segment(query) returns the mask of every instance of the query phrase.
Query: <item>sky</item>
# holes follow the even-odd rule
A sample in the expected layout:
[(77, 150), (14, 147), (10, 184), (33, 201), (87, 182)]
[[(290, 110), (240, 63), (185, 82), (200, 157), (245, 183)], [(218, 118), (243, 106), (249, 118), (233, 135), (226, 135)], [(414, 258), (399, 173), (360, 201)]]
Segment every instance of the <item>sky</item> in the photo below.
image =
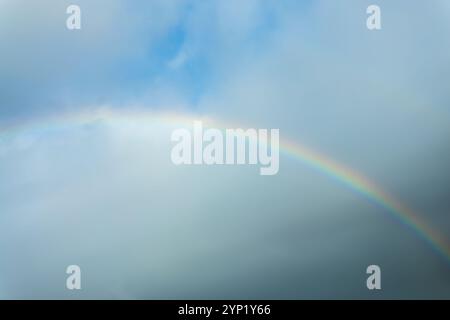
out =
[[(301, 144), (361, 174), (413, 210), (450, 247), (450, 149), (450, 85), (450, 6), (447, 0), (424, 1), (272, 1), (266, 0), (190, 1), (186, 0), (112, 1), (0, 0), (0, 298), (49, 298), (186, 299), (209, 298), (260, 299), (345, 298), (450, 298), (450, 260), (437, 252), (412, 229), (395, 219), (387, 209), (289, 153), (281, 152), (279, 174), (268, 177), (260, 176), (254, 166), (174, 166), (170, 160), (171, 132), (183, 124), (163, 116), (168, 113), (182, 115), (191, 120), (206, 117), (255, 128), (279, 128), (281, 138)], [(65, 286), (67, 265), (78, 264), (82, 271), (82, 290), (69, 291)], [(366, 28), (366, 8), (372, 3), (381, 7), (382, 30), (370, 31)], [(382, 291), (368, 291), (366, 268), (373, 263), (382, 269)], [(66, 7), (73, 3), (81, 7), (81, 30), (66, 29)]]

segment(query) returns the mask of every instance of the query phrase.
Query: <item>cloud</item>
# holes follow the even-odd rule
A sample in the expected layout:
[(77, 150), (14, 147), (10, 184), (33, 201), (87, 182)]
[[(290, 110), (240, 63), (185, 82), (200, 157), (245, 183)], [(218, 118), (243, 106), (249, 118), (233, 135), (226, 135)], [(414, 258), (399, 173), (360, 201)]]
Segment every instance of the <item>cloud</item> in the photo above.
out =
[[(128, 5), (126, 1), (77, 1), (82, 11), (82, 29), (78, 31), (70, 31), (65, 28), (66, 8), (72, 1), (60, 1), (56, 4), (51, 0), (32, 3), (24, 1), (11, 1), (6, 3), (1, 13), (0, 32), (2, 40), (2, 58), (0, 62), (0, 71), (1, 110), (3, 117), (32, 114), (33, 115), (64, 110), (69, 107), (78, 107), (83, 104), (102, 103), (110, 99), (121, 100), (121, 94), (112, 94), (120, 88), (127, 90), (126, 99), (133, 99), (130, 87), (139, 85), (147, 73), (152, 73), (153, 50), (156, 45), (176, 21), (181, 7), (178, 1), (163, 1), (141, 2), (139, 9)], [(127, 85), (130, 80), (132, 84)]]
[[(433, 5), (404, 2), (378, 1), (382, 8), (383, 30), (372, 33), (365, 28), (366, 2), (333, 3), (329, 1), (218, 1), (212, 2), (150, 1), (131, 5), (125, 1), (78, 1), (83, 11), (83, 28), (79, 34), (65, 31), (65, 3), (12, 1), (0, 3), (0, 46), (0, 123), (39, 115), (99, 109), (103, 105), (125, 110), (139, 106), (145, 109), (187, 111), (265, 128), (280, 128), (281, 137), (297, 139), (375, 180), (384, 189), (418, 210), (437, 229), (448, 235), (449, 152), (448, 95), (447, 84), (450, 62), (449, 11), (444, 0)], [(156, 121), (144, 124), (97, 122), (53, 132), (20, 132), (13, 137), (0, 136), (0, 209), (1, 293), (18, 298), (75, 297), (64, 289), (66, 265), (77, 263), (85, 270), (87, 288), (81, 297), (166, 298), (324, 298), (372, 298), (365, 288), (365, 267), (375, 262), (381, 264), (386, 285), (381, 294), (385, 298), (449, 297), (448, 266), (407, 229), (386, 218), (383, 210), (302, 164), (282, 154), (279, 174), (271, 179), (260, 178), (255, 167), (174, 167), (170, 162), (170, 125)]]
[[(8, 153), (2, 156), (0, 194), (2, 206), (0, 233), (2, 288), (9, 298), (73, 298), (75, 294), (64, 289), (66, 267), (70, 264), (79, 264), (83, 273), (83, 291), (75, 295), (79, 298), (238, 298), (243, 296), (257, 298), (364, 297), (365, 267), (375, 260), (386, 268), (386, 276), (405, 273), (411, 278), (422, 280), (414, 283), (392, 279), (392, 287), (386, 290), (386, 297), (442, 297), (448, 294), (444, 273), (429, 273), (430, 269), (443, 268), (442, 262), (409, 231), (380, 215), (380, 210), (338, 185), (283, 156), (283, 167), (279, 174), (269, 179), (260, 176), (255, 166), (174, 166), (170, 160), (170, 133), (176, 126), (156, 118), (143, 122), (107, 120), (88, 123), (82, 126), (67, 126), (52, 132), (36, 131), (33, 135), (35, 143), (27, 148), (18, 148), (13, 142), (31, 133), (24, 133), (4, 143), (11, 146)], [(421, 259), (420, 267), (406, 268), (416, 259)], [(414, 251), (414, 255), (403, 255), (407, 247)], [(427, 281), (427, 287), (421, 287), (422, 281)], [(383, 237), (379, 237), (379, 230), (383, 230)]]
[[(24, 1), (6, 1), (1, 14), (0, 31), (2, 52), (0, 84), (2, 118), (26, 117), (72, 109), (94, 104), (127, 105), (137, 100), (144, 104), (154, 105), (161, 102), (152, 102), (150, 93), (162, 86), (173, 95), (181, 96), (190, 104), (205, 93), (209, 83), (213, 83), (222, 62), (234, 58), (221, 52), (228, 52), (238, 56), (250, 44), (255, 45), (268, 27), (270, 9), (274, 7), (257, 1), (249, 1), (244, 4), (230, 1), (221, 1), (204, 5), (194, 1), (141, 1), (133, 5), (123, 1), (76, 1), (82, 12), (82, 30), (70, 31), (65, 28), (66, 8), (72, 1), (60, 1), (56, 5), (50, 0), (31, 3)], [(175, 68), (184, 63), (188, 56), (190, 62), (183, 68)]]
[(179, 68), (185, 63), (188, 58), (188, 57), (185, 51), (180, 51), (168, 64), (170, 68), (174, 69), (178, 69)]

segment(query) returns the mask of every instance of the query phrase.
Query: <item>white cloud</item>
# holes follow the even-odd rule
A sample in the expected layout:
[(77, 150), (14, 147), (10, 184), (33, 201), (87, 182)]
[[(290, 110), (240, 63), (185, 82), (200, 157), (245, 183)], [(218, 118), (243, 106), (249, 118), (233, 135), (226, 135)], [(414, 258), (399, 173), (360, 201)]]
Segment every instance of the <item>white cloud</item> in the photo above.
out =
[(177, 69), (183, 66), (187, 60), (188, 58), (188, 57), (187, 53), (183, 50), (182, 50), (177, 53), (177, 54), (173, 59), (168, 62), (168, 64), (169, 68), (173, 69)]

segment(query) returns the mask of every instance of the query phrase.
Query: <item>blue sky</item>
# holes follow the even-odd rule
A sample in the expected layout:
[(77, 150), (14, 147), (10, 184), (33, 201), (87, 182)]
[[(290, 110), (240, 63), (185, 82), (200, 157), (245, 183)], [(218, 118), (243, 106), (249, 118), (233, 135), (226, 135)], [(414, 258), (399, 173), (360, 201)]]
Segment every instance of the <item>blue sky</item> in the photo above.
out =
[[(82, 9), (82, 30), (71, 33), (64, 29), (66, 16), (59, 14), (70, 2), (43, 1), (25, 5), (29, 8), (25, 13), (19, 10), (25, 4), (4, 2), (3, 7), (14, 13), (3, 20), (5, 37), (3, 66), (5, 70), (2, 82), (11, 100), (1, 104), (10, 113), (15, 114), (11, 109), (34, 109), (61, 108), (61, 104), (83, 104), (91, 100), (113, 104), (141, 99), (148, 92), (164, 90), (187, 101), (194, 108), (199, 99), (220, 83), (222, 68), (227, 65), (238, 67), (243, 59), (262, 53), (273, 32), (278, 29), (286, 12), (296, 11), (300, 14), (308, 8), (309, 4), (289, 1), (278, 4), (272, 1), (249, 1), (244, 4), (238, 4), (232, 1), (204, 4), (194, 1), (144, 1), (131, 5), (123, 1), (115, 1), (113, 5), (102, 2), (78, 1)], [(37, 72), (46, 76), (37, 82), (34, 76)], [(20, 91), (20, 87), (28, 91), (27, 98)], [(33, 52), (30, 57), (23, 52)]]

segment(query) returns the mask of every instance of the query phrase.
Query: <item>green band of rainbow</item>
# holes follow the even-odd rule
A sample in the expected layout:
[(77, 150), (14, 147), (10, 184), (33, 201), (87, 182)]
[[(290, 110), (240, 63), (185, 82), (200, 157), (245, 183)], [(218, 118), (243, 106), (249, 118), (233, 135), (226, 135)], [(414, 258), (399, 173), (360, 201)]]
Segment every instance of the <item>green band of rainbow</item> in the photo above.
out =
[(335, 179), (370, 200), (374, 202), (389, 213), (400, 222), (408, 227), (427, 243), (450, 264), (450, 246), (447, 239), (429, 226), (419, 215), (405, 205), (394, 198), (364, 176), (334, 161), (299, 144), (288, 141), (282, 142), (282, 150), (292, 155), (307, 165)]
[[(281, 139), (280, 146), (281, 151), (292, 156), (308, 166), (337, 181), (376, 204), (416, 234), (428, 244), (450, 264), (450, 245), (448, 239), (429, 226), (418, 214), (397, 200), (363, 175), (337, 162), (322, 154), (316, 152), (299, 143), (285, 139)], [(179, 113), (154, 113), (146, 111), (131, 112), (133, 111), (121, 112), (105, 110), (99, 112), (68, 114), (58, 117), (0, 128), (0, 137), (11, 136), (23, 132), (35, 132), (53, 130), (87, 124), (97, 121), (108, 121), (134, 123), (141, 123), (147, 125), (157, 122), (168, 123), (174, 125), (181, 125), (192, 126), (193, 120), (201, 120), (205, 125), (226, 128), (237, 128), (243, 126), (238, 126), (211, 118)]]

